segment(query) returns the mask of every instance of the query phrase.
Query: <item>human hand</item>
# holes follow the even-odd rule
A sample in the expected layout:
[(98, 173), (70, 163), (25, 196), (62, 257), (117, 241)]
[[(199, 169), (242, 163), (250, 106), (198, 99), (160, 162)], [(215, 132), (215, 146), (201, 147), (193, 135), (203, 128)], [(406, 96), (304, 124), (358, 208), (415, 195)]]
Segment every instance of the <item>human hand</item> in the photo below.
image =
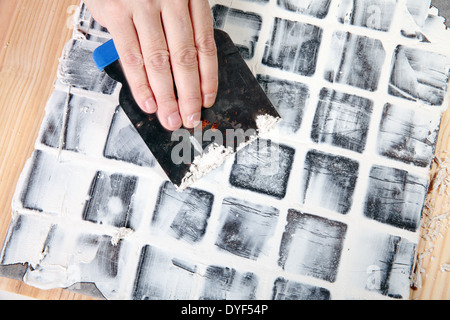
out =
[[(116, 46), (126, 77), (136, 102), (145, 113), (156, 113), (160, 122), (167, 130), (176, 130), (183, 125), (187, 128), (193, 128), (200, 120), (201, 106), (208, 108), (214, 104), (218, 85), (218, 66), (211, 11), (207, 0), (84, 0), (86, 5), (96, 21), (109, 30)], [(175, 90), (178, 97), (176, 100)]]

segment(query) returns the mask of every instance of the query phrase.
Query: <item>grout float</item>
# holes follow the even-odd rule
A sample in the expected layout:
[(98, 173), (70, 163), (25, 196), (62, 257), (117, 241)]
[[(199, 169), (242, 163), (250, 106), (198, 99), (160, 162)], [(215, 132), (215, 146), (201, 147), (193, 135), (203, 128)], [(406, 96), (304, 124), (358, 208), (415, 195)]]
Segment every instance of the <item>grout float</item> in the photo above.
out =
[[(221, 166), (226, 159), (234, 152), (232, 147), (227, 147), (213, 143), (208, 147), (207, 151), (200, 155), (195, 157), (193, 162), (190, 167), (190, 171), (183, 178), (180, 186), (176, 186), (178, 191), (182, 191), (212, 170)], [(281, 118), (265, 114), (267, 115), (258, 115), (256, 120), (257, 128), (257, 134), (250, 137), (248, 141), (241, 143), (236, 150), (237, 152), (258, 138), (260, 135), (264, 135), (268, 133), (280, 122)]]

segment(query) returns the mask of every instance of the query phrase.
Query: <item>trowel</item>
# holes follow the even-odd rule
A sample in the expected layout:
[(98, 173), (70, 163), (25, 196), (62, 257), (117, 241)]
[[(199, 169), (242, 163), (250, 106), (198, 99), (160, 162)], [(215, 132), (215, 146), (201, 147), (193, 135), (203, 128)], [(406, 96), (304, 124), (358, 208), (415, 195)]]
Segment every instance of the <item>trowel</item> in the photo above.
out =
[(162, 168), (171, 182), (180, 189), (184, 189), (211, 170), (221, 165), (224, 160), (238, 150), (256, 139), (263, 129), (268, 130), (275, 126), (281, 118), (278, 113), (241, 56), (238, 49), (225, 31), (215, 29), (214, 34), (218, 55), (218, 63), (219, 79), (218, 92), (215, 104), (210, 109), (202, 108), (202, 115), (200, 124), (196, 128), (188, 129), (182, 128), (173, 132), (166, 129), (160, 124), (156, 114), (148, 114), (142, 111), (135, 101), (123, 72), (113, 39), (108, 41), (95, 50), (93, 57), (99, 70), (104, 71), (112, 78), (122, 84), (118, 102)]

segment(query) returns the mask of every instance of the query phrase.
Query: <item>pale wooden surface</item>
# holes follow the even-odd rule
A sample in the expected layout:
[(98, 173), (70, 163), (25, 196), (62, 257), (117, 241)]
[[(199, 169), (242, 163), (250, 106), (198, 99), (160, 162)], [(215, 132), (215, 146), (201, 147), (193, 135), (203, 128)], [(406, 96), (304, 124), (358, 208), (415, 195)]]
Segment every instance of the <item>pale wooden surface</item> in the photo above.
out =
[[(57, 69), (63, 46), (70, 37), (72, 31), (65, 25), (71, 14), (70, 6), (79, 4), (79, 0), (0, 0), (0, 158), (0, 243), (4, 239), (10, 222), (11, 212), (11, 201), (18, 178), (26, 161), (31, 155), (44, 113), (44, 107), (52, 91)], [(432, 219), (449, 211), (448, 197), (444, 194), (440, 195), (438, 190), (430, 191), (428, 203), (435, 203), (423, 219), (430, 222), (432, 231), (438, 230), (442, 235), (433, 236), (427, 241), (422, 241), (419, 246), (419, 252), (426, 252), (421, 265), (424, 269), (421, 289), (413, 290), (411, 297), (415, 299), (450, 299), (450, 271), (441, 271), (441, 265), (450, 264), (450, 231), (448, 227), (448, 219)], [(88, 299), (64, 290), (40, 290), (30, 287), (19, 281), (0, 278), (0, 289), (40, 299)], [(441, 158), (450, 157), (445, 151), (450, 149), (450, 109), (445, 115), (442, 125), (436, 154)], [(442, 167), (434, 166), (436, 171)], [(440, 221), (440, 226), (434, 223)]]
[[(438, 141), (435, 154), (437, 159), (431, 169), (432, 182), (427, 197), (423, 217), (421, 235), (422, 238), (418, 247), (418, 255), (423, 257), (421, 263), (422, 272), (420, 274), (422, 278), (422, 288), (411, 291), (411, 298), (425, 300), (450, 300), (450, 294), (450, 198), (448, 193), (450, 193), (450, 109), (449, 107), (442, 120)], [(442, 173), (444, 181), (438, 176)], [(446, 95), (450, 98), (450, 92)]]
[[(65, 24), (69, 17), (68, 10), (71, 5), (79, 4), (79, 0), (0, 0), (0, 37), (1, 41), (0, 68), (0, 243), (5, 238), (11, 215), (11, 201), (18, 178), (26, 161), (32, 153), (37, 136), (44, 113), (44, 107), (52, 91), (57, 68), (64, 44), (70, 39), (72, 32)], [(53, 290), (43, 291), (27, 286), (21, 282), (8, 279), (0, 278), (0, 289), (40, 299), (84, 299), (84, 297), (62, 290)]]

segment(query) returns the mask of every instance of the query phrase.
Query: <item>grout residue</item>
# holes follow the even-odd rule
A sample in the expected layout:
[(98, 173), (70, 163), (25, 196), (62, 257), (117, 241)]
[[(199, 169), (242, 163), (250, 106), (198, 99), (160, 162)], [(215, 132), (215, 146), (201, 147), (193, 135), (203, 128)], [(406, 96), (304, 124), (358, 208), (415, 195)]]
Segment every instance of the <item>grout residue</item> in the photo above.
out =
[[(176, 187), (178, 191), (182, 191), (197, 181), (202, 177), (211, 171), (221, 166), (230, 155), (234, 154), (232, 147), (227, 147), (214, 143), (209, 146), (205, 152), (195, 157), (193, 162), (190, 167), (190, 171), (184, 177), (180, 185)], [(248, 141), (241, 143), (238, 147), (236, 151), (240, 150), (258, 138), (259, 135), (264, 135), (270, 132), (281, 120), (281, 118), (266, 114), (264, 115), (258, 115), (256, 120), (257, 128), (257, 134), (250, 137)]]

